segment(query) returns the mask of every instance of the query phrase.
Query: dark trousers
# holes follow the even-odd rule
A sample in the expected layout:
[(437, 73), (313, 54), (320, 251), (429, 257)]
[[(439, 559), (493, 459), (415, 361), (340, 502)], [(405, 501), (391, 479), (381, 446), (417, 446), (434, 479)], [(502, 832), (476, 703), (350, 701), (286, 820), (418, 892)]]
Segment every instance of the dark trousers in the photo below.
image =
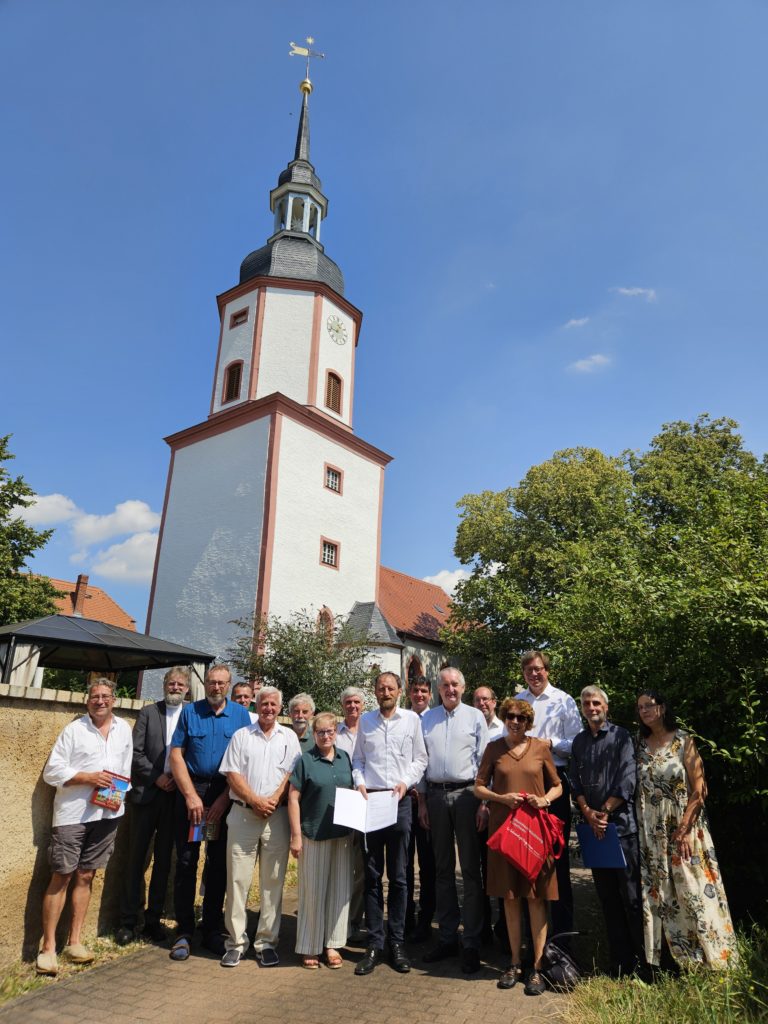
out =
[[(460, 922), (463, 916), (463, 946), (479, 950), (483, 924), (484, 900), (481, 866), (477, 838), (476, 816), (480, 804), (470, 787), (450, 791), (428, 787), (427, 803), (435, 857), (436, 877), (436, 910), (439, 929), (439, 943), (448, 945), (456, 941)], [(455, 853), (457, 848), (463, 884), (463, 907), (460, 912), (456, 883)]]
[[(226, 893), (227, 873), (226, 851), (227, 841), (226, 814), (221, 818), (219, 838), (215, 841), (189, 842), (187, 838), (190, 826), (185, 799), (178, 791), (175, 808), (176, 842), (177, 861), (174, 888), (174, 903), (179, 935), (192, 936), (195, 926), (194, 904), (195, 900), (197, 871), (201, 845), (205, 845), (205, 861), (204, 876), (205, 890), (203, 902), (202, 927), (204, 937), (225, 933), (223, 907)], [(209, 782), (193, 781), (195, 788), (205, 807), (209, 807), (226, 788), (226, 780), (220, 776)]]
[[(571, 787), (565, 768), (556, 767), (563, 789), (562, 796), (553, 802), (549, 810), (564, 822), (564, 849), (562, 855), (555, 863), (555, 867), (558, 886), (558, 900), (550, 902), (551, 922), (551, 934), (555, 935), (573, 930), (573, 896), (570, 875), (569, 843), (571, 828)], [(565, 939), (560, 944), (568, 946), (571, 939)]]
[(143, 886), (149, 848), (154, 836), (153, 862), (144, 921), (145, 926), (158, 924), (163, 915), (174, 842), (174, 815), (176, 792), (169, 793), (158, 789), (150, 802), (143, 804), (129, 804), (127, 809), (129, 829), (129, 857), (121, 909), (121, 926), (132, 929), (136, 927), (143, 902)]
[(431, 924), (435, 911), (435, 864), (431, 832), (420, 825), (417, 814), (417, 803), (412, 804), (413, 821), (408, 850), (407, 871), (407, 879), (408, 897), (406, 915), (407, 926), (415, 922), (416, 908), (414, 897), (415, 889), (415, 861), (418, 856), (419, 874), (419, 910), (418, 921), (420, 925), (427, 926)]
[(385, 944), (383, 880), (385, 865), (388, 879), (388, 935), (391, 942), (403, 943), (404, 939), (405, 919), (407, 900), (406, 866), (412, 819), (412, 800), (407, 795), (399, 801), (397, 820), (395, 824), (367, 834), (365, 862), (366, 870), (366, 889), (365, 893), (366, 919), (369, 934), (368, 945), (381, 950)]
[(634, 835), (619, 838), (626, 860), (626, 868), (592, 868), (592, 874), (605, 921), (608, 940), (611, 974), (616, 975), (628, 975), (645, 965), (639, 859), (638, 836)]

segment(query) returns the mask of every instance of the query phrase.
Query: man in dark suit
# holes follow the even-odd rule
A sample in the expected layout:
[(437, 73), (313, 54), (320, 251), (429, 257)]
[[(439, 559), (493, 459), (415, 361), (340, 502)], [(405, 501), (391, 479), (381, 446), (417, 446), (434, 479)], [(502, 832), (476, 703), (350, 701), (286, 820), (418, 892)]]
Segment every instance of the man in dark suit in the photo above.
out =
[(128, 795), (130, 830), (130, 850), (121, 909), (121, 922), (115, 938), (119, 945), (133, 941), (142, 905), (142, 892), (149, 848), (154, 835), (154, 858), (142, 935), (154, 941), (163, 941), (166, 932), (161, 924), (174, 844), (174, 809), (176, 786), (169, 768), (170, 740), (178, 722), (184, 700), (189, 690), (189, 669), (175, 666), (164, 676), (164, 699), (154, 704), (145, 706), (139, 713), (133, 732), (132, 787)]

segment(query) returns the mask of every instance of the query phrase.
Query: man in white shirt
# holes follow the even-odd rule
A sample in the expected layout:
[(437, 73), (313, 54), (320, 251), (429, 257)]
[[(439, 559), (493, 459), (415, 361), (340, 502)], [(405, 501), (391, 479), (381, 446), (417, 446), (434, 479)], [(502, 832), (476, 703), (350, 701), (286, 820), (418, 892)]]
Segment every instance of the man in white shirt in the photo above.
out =
[(252, 725), (258, 720), (258, 715), (250, 709), (254, 696), (254, 690), (250, 682), (239, 682), (232, 687), (231, 694), (231, 699), (234, 703), (238, 703), (247, 710), (251, 720)]
[(189, 690), (189, 668), (173, 667), (165, 674), (163, 686), (164, 699), (141, 708), (133, 732), (133, 754), (131, 774), (131, 790), (127, 798), (130, 842), (119, 928), (115, 937), (118, 945), (125, 945), (134, 940), (139, 914), (143, 908), (144, 877), (150, 843), (153, 847), (153, 866), (149, 887), (142, 934), (153, 941), (161, 941), (166, 937), (162, 922), (174, 841), (174, 814), (176, 785), (170, 770), (171, 740)]
[[(419, 816), (422, 827), (431, 828), (436, 869), (436, 913), (438, 924), (438, 945), (423, 956), (426, 963), (437, 962), (459, 953), (458, 930), (463, 916), (462, 971), (467, 974), (476, 973), (481, 967), (479, 954), (484, 916), (484, 896), (477, 833), (486, 823), (480, 801), (474, 796), (473, 787), (478, 768), (487, 743), (487, 726), (483, 713), (461, 701), (466, 686), (463, 674), (456, 668), (447, 667), (440, 671), (438, 688), (441, 705), (423, 713), (421, 721), (428, 758), (425, 784), (420, 785)], [(456, 883), (455, 851), (457, 847), (463, 884), (463, 907), (460, 912)]]
[[(350, 945), (358, 945), (364, 943), (368, 937), (364, 927), (364, 903), (365, 873), (361, 833), (353, 831), (352, 870), (352, 892), (350, 900), (348, 941)], [(347, 753), (351, 762), (360, 719), (364, 709), (365, 697), (364, 691), (360, 687), (350, 686), (343, 691), (340, 700), (344, 719), (337, 724), (336, 748)]]
[[(571, 822), (571, 789), (567, 774), (573, 740), (581, 730), (581, 721), (578, 707), (573, 697), (549, 683), (549, 656), (544, 652), (531, 650), (521, 656), (521, 669), (528, 689), (518, 694), (518, 698), (530, 702), (534, 710), (534, 725), (529, 734), (549, 742), (554, 763), (563, 787), (562, 796), (553, 802), (550, 811), (563, 821), (565, 846), (562, 856), (556, 862), (556, 870), (559, 898), (551, 903), (552, 935), (573, 931), (573, 900), (570, 876), (569, 841)], [(567, 949), (570, 945), (570, 938), (559, 939), (557, 943)]]
[(256, 695), (258, 722), (235, 732), (221, 760), (220, 770), (227, 778), (232, 806), (227, 819), (227, 886), (225, 921), (228, 934), (221, 963), (225, 967), (236, 967), (248, 948), (246, 902), (257, 857), (259, 861), (260, 912), (254, 947), (257, 959), (263, 967), (278, 966), (279, 960), (276, 948), (279, 935), (284, 880), (289, 854), (290, 832), (286, 802), (289, 777), (301, 754), (298, 739), (294, 731), (276, 722), (282, 706), (282, 694), (276, 687), (264, 686)]
[(504, 731), (504, 724), (495, 714), (497, 699), (495, 692), (489, 686), (481, 686), (476, 688), (473, 694), (473, 706), (482, 713), (486, 721), (488, 733), (488, 742), (500, 738)]
[[(406, 914), (406, 933), (414, 942), (421, 943), (431, 939), (436, 899), (436, 873), (431, 831), (420, 824), (418, 814), (417, 790), (411, 790), (413, 821), (408, 853), (407, 872), (408, 900)], [(421, 674), (408, 682), (408, 698), (411, 709), (421, 718), (432, 704), (432, 688), (428, 679)], [(419, 879), (418, 921), (416, 921), (415, 886), (415, 863), (418, 855)]]
[(366, 834), (366, 914), (369, 936), (367, 953), (354, 969), (357, 975), (369, 975), (384, 958), (385, 933), (384, 919), (383, 877), (386, 860), (388, 879), (388, 935), (392, 966), (400, 973), (409, 973), (411, 964), (405, 952), (404, 935), (407, 898), (406, 861), (412, 821), (412, 800), (406, 795), (422, 778), (428, 761), (419, 718), (414, 712), (397, 707), (403, 688), (400, 678), (393, 673), (383, 672), (376, 678), (375, 695), (380, 709), (363, 714), (361, 718), (353, 758), (353, 778), (356, 786), (367, 798), (367, 792), (390, 791), (399, 804), (396, 824)]
[[(56, 740), (43, 773), (44, 782), (56, 787), (49, 854), (52, 876), (43, 899), (43, 936), (36, 966), (38, 973), (52, 975), (58, 972), (56, 952), (56, 929), (64, 907), (72, 875), (72, 914), (68, 941), (63, 953), (72, 963), (90, 963), (95, 955), (81, 943), (81, 932), (89, 904), (93, 879), (97, 870), (106, 866), (114, 847), (116, 828), (125, 809), (121, 798), (114, 809), (91, 801), (97, 790), (111, 788), (114, 776), (130, 779), (132, 751), (131, 729), (127, 723), (112, 714), (115, 684), (103, 677), (90, 685), (87, 697), (87, 714), (68, 724)], [(118, 792), (110, 795), (118, 802)]]

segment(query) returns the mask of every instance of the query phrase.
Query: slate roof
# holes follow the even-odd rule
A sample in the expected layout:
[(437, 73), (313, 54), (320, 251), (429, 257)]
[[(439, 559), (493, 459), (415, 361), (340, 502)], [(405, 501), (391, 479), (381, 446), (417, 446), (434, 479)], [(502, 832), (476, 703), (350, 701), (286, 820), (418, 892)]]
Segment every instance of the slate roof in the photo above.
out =
[(386, 619), (397, 632), (433, 642), (439, 642), (439, 630), (447, 624), (451, 603), (449, 595), (440, 587), (417, 578), (380, 566), (378, 605)]
[(396, 632), (384, 616), (375, 602), (355, 602), (348, 619), (348, 625), (357, 632), (364, 633), (370, 643), (388, 645), (402, 648), (403, 645)]
[[(126, 612), (101, 588), (88, 583), (82, 613), (84, 618), (99, 620), (125, 629), (136, 630), (136, 621)], [(58, 590), (64, 592), (63, 596), (54, 599), (58, 613), (64, 615), (72, 615), (74, 610), (75, 591), (76, 583), (65, 580), (51, 578), (52, 585)]]
[(280, 237), (249, 254), (242, 262), (240, 270), (240, 284), (258, 276), (270, 276), (323, 282), (340, 295), (344, 295), (344, 277), (338, 265), (326, 255), (315, 241), (303, 233), (282, 232)]

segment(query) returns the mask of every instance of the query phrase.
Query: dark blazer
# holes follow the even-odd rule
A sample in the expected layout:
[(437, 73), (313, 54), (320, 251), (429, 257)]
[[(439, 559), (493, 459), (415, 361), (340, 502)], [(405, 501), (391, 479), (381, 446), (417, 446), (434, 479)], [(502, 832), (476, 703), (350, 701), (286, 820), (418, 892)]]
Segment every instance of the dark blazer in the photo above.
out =
[(162, 700), (154, 704), (143, 707), (139, 713), (133, 731), (133, 753), (131, 777), (132, 786), (127, 798), (132, 804), (145, 805), (151, 802), (162, 791), (153, 783), (163, 773), (166, 750), (165, 730), (166, 724), (166, 702)]

